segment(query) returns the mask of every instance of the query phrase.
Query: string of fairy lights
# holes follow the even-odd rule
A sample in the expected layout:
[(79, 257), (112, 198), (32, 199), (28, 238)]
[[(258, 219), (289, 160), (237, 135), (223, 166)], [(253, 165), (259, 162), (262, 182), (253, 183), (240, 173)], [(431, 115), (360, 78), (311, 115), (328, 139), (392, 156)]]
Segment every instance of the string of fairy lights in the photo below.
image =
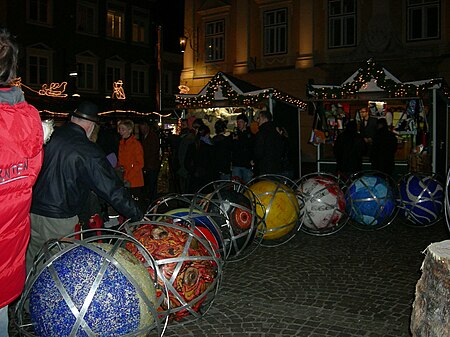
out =
[[(49, 84), (43, 84), (39, 90), (36, 90), (30, 87), (23, 83), (21, 78), (17, 77), (11, 84), (12, 85), (27, 89), (28, 91), (32, 92), (41, 96), (46, 96), (56, 98), (60, 98), (64, 99), (68, 97), (68, 93), (65, 93), (67, 82), (60, 82), (62, 83), (53, 82)], [(144, 117), (148, 116), (153, 115), (159, 116), (160, 119), (170, 117), (171, 113), (167, 114), (163, 114), (156, 112), (139, 112), (135, 110), (125, 110), (116, 109), (100, 112), (99, 115), (103, 116), (107, 116), (114, 113), (132, 114)], [(113, 90), (112, 99), (125, 100), (126, 96), (123, 87), (123, 80), (118, 81), (113, 83)], [(44, 113), (49, 116), (56, 117), (67, 117), (70, 113), (52, 111), (47, 109), (44, 109), (39, 112)]]
[(223, 97), (228, 100), (228, 104), (235, 106), (251, 106), (267, 100), (271, 97), (289, 104), (293, 105), (302, 109), (306, 109), (307, 104), (301, 100), (279, 91), (273, 88), (264, 89), (255, 94), (246, 93), (242, 94), (233, 89), (228, 80), (224, 77), (223, 73), (219, 72), (209, 82), (204, 95), (188, 96), (180, 94), (176, 95), (176, 100), (180, 108), (197, 108), (214, 106), (216, 103), (214, 94), (220, 90)]
[(317, 87), (309, 86), (309, 94), (313, 96), (316, 99), (335, 99), (348, 98), (356, 94), (373, 79), (377, 86), (384, 90), (389, 96), (394, 98), (409, 97), (421, 97), (425, 95), (427, 91), (437, 85), (441, 87), (445, 95), (449, 98), (449, 90), (444, 80), (441, 78), (432, 79), (418, 85), (410, 83), (399, 83), (387, 77), (382, 65), (376, 63), (373, 59), (369, 59), (362, 67), (360, 67), (352, 82), (348, 82), (340, 86)]

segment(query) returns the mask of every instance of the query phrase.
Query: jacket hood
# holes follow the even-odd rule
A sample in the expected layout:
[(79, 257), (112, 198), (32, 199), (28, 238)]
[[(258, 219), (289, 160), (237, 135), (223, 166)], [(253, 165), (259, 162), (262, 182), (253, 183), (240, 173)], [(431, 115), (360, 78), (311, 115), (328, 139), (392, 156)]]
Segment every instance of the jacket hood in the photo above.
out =
[(0, 127), (5, 133), (1, 137), (7, 138), (5, 141), (13, 144), (18, 153), (27, 158), (35, 157), (42, 149), (43, 139), (43, 131), (39, 113), (34, 107), (25, 102), (22, 91), (17, 87), (13, 87), (6, 89), (0, 89)]

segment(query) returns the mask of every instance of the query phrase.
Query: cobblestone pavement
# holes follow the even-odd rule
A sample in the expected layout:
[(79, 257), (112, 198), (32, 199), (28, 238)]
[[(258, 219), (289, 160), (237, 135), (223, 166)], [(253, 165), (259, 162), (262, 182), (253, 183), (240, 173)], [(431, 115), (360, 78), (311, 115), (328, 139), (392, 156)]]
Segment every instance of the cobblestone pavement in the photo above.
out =
[[(211, 309), (199, 320), (182, 324), (170, 323), (164, 336), (203, 337), (286, 337), (296, 336), (307, 337), (348, 337), (397, 337), (410, 336), (409, 323), (416, 284), (421, 275), (420, 268), (424, 258), (423, 252), (430, 243), (446, 240), (450, 237), (445, 220), (426, 228), (409, 227), (397, 219), (392, 225), (377, 231), (361, 231), (348, 224), (340, 231), (332, 235), (319, 237), (308, 235), (302, 232), (285, 244), (277, 247), (260, 247), (245, 260), (226, 264), (221, 285)], [(17, 335), (11, 330), (11, 336)]]

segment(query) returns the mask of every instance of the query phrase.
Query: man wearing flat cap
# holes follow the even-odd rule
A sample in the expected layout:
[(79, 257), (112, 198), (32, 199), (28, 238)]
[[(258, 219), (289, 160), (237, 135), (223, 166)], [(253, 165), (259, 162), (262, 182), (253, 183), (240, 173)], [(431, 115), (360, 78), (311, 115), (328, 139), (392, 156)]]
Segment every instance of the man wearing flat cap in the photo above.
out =
[(78, 107), (72, 114), (69, 123), (55, 130), (44, 151), (44, 159), (42, 168), (34, 188), (31, 209), (31, 237), (27, 252), (27, 272), (32, 268), (34, 258), (42, 246), (48, 239), (57, 238), (73, 233), (75, 225), (79, 222), (78, 216), (91, 190), (107, 202), (119, 213), (133, 221), (142, 220), (143, 214), (106, 158), (105, 154), (97, 144), (90, 141), (89, 139), (99, 118), (97, 105), (86, 101), (80, 103)]

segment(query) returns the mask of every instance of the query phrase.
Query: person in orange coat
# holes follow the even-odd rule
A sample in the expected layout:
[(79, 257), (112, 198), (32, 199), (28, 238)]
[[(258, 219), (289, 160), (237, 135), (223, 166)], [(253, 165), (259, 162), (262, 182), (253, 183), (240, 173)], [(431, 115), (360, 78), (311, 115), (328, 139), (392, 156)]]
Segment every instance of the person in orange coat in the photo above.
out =
[(124, 120), (119, 122), (118, 129), (122, 139), (120, 139), (118, 157), (118, 165), (124, 169), (124, 180), (129, 183), (132, 195), (136, 200), (140, 198), (142, 189), (144, 185), (143, 169), (144, 165), (144, 158), (143, 147), (133, 134), (134, 128), (134, 123), (130, 120)]

